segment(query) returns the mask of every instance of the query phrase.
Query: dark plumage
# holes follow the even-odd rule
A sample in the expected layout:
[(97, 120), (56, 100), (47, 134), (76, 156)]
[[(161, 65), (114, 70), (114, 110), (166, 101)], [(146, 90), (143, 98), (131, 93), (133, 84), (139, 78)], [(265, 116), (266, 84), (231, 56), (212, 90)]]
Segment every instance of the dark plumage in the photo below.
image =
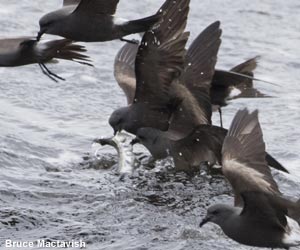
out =
[(36, 63), (39, 64), (44, 73), (53, 79), (52, 76), (60, 78), (49, 70), (44, 64), (54, 58), (67, 60), (89, 65), (91, 65), (90, 62), (89, 57), (81, 53), (86, 51), (84, 47), (80, 45), (73, 44), (71, 40), (66, 39), (54, 40), (46, 42), (42, 41), (38, 43), (36, 40), (31, 37), (19, 37), (15, 38), (1, 39), (0, 42), (0, 67), (12, 67), (19, 66)]
[[(180, 79), (182, 84), (177, 83), (172, 90), (177, 89), (176, 96), (180, 97), (184, 101), (174, 110), (168, 131), (164, 132), (157, 129), (148, 127), (141, 128), (136, 132), (137, 137), (133, 143), (141, 142), (147, 148), (155, 159), (163, 159), (170, 155), (174, 158), (176, 170), (193, 171), (195, 168), (199, 170), (199, 165), (203, 162), (208, 162), (210, 165), (221, 164), (221, 151), (224, 139), (227, 133), (225, 129), (211, 125), (211, 105), (209, 99), (209, 94), (210, 82), (213, 76), (217, 53), (220, 43), (220, 35), (219, 22), (215, 22), (206, 28), (197, 38), (192, 44), (186, 57), (186, 65), (190, 65), (184, 71)], [(269, 165), (279, 170), (286, 171), (286, 169), (271, 156), (267, 154), (266, 159)]]
[(257, 61), (258, 57), (254, 57), (234, 67), (228, 71), (220, 70), (216, 70), (214, 77), (211, 83), (210, 96), (214, 111), (218, 109), (220, 116), (220, 123), (223, 128), (222, 117), (222, 113), (221, 108), (227, 105), (229, 100), (240, 98), (257, 98), (270, 97), (260, 92), (254, 88), (253, 83), (254, 77), (254, 73), (253, 73), (257, 66)]
[(131, 133), (136, 133), (137, 129), (143, 127), (153, 127), (162, 130), (167, 130), (169, 127), (169, 120), (175, 109), (182, 100), (177, 96), (172, 93), (173, 81), (179, 77), (183, 69), (184, 59), (184, 48), (188, 37), (188, 33), (183, 33), (186, 23), (189, 7), (189, 1), (183, 0), (177, 1), (167, 0), (162, 7), (163, 18), (160, 24), (152, 30), (147, 31), (144, 35), (135, 60), (135, 72), (137, 84), (134, 101), (131, 105), (114, 111), (109, 120), (110, 125), (112, 126), (115, 132), (123, 129)]
[[(189, 172), (199, 168), (200, 164), (206, 162), (210, 166), (217, 164), (222, 164), (221, 152), (223, 143), (228, 130), (219, 127), (210, 125), (198, 125), (189, 135), (181, 139), (175, 139), (167, 132), (159, 131), (158, 129), (150, 128), (142, 128), (137, 131), (136, 137), (133, 141), (133, 144), (140, 143), (144, 145), (155, 159), (163, 159), (169, 156), (173, 156), (176, 170), (183, 170)], [(283, 172), (288, 172), (280, 163), (269, 154), (267, 152), (265, 159), (268, 165)]]
[[(168, 94), (178, 99), (182, 100), (178, 106), (174, 110), (170, 121), (169, 122), (168, 135), (174, 139), (178, 139), (186, 137), (194, 128), (200, 124), (211, 124), (211, 106), (209, 98), (209, 91), (210, 83), (214, 73), (214, 68), (216, 63), (218, 50), (221, 42), (220, 37), (221, 35), (220, 22), (215, 22), (210, 25), (195, 39), (185, 57), (185, 64), (179, 78), (172, 82), (171, 86)], [(129, 51), (129, 57), (127, 53), (127, 49), (123, 49), (117, 58), (115, 65), (115, 74), (121, 87), (122, 87), (127, 94), (128, 101), (130, 100), (131, 92), (134, 88), (134, 78), (132, 77), (131, 70), (132, 61), (134, 61), (134, 54), (130, 53), (130, 50), (135, 47), (132, 43), (125, 46)]]
[(40, 20), (40, 30), (37, 39), (39, 40), (44, 33), (61, 36), (70, 39), (77, 41), (92, 42), (99, 42), (108, 41), (116, 39), (122, 39), (123, 37), (134, 33), (145, 32), (151, 27), (159, 21), (162, 13), (158, 12), (154, 15), (141, 19), (130, 21), (114, 17), (119, 0), (81, 0), (77, 7), (76, 5), (76, 1), (66, 2), (64, 7), (58, 10), (49, 13), (43, 16)]
[[(262, 93), (253, 87), (253, 78), (254, 74), (253, 72), (257, 66), (257, 56), (244, 62), (236, 66), (228, 71), (220, 70), (216, 70), (211, 85), (211, 90), (210, 95), (212, 104), (218, 107), (222, 107), (227, 105), (227, 101), (233, 99), (247, 97), (245, 98), (258, 97), (266, 97), (266, 95)], [(230, 93), (236, 88), (238, 94), (234, 95)], [(233, 73), (239, 73), (237, 75)], [(248, 78), (244, 76), (250, 76)]]
[(218, 224), (222, 229), (226, 235), (239, 243), (252, 246), (274, 248), (288, 248), (292, 246), (300, 245), (300, 204), (296, 202), (292, 202), (282, 197), (267, 165), (265, 147), (258, 119), (258, 112), (256, 111), (250, 114), (246, 109), (237, 112), (227, 135), (224, 141), (222, 152), (222, 157), (223, 173), (230, 183), (233, 189), (235, 196), (235, 203), (236, 207), (220, 204), (214, 205), (208, 208), (207, 215), (200, 224), (201, 227), (208, 222), (212, 222)]
[[(254, 88), (253, 84), (254, 76), (253, 72), (257, 66), (257, 56), (244, 62), (236, 66), (228, 71), (217, 69), (214, 72), (213, 77), (209, 85), (203, 85), (201, 90), (209, 91), (210, 101), (213, 106), (213, 111), (215, 111), (222, 107), (228, 105), (227, 101), (238, 98), (270, 97)], [(135, 89), (135, 76), (134, 67), (135, 57), (137, 52), (138, 44), (126, 43), (120, 50), (116, 56), (115, 60), (114, 71), (115, 78), (127, 97), (128, 104), (132, 103)], [(188, 50), (185, 64), (186, 66), (190, 63), (197, 62), (197, 60), (201, 60), (204, 62), (203, 58), (196, 58), (196, 57), (188, 59), (188, 54), (201, 46), (201, 43), (192, 43)], [(189, 70), (183, 72), (183, 79), (189, 79), (193, 73)], [(202, 91), (192, 93), (196, 96), (198, 94), (202, 95)], [(201, 73), (201, 69), (199, 69), (195, 72)], [(196, 86), (201, 86), (200, 80)], [(236, 90), (237, 94), (233, 94), (234, 90)], [(199, 51), (197, 55), (201, 55)]]

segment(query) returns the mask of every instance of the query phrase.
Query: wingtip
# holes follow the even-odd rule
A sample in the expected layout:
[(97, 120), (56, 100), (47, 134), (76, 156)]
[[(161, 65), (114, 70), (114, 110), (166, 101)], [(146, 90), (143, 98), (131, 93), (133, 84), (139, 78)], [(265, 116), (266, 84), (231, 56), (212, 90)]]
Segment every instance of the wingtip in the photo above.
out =
[(93, 66), (92, 62), (89, 56), (84, 54), (87, 51), (85, 47), (81, 45), (77, 44), (76, 45), (74, 41), (67, 39), (61, 39), (57, 40), (53, 40), (46, 43), (46, 49), (43, 50), (43, 56), (44, 56), (46, 60), (50, 58), (55, 58), (67, 60), (72, 61), (90, 66)]

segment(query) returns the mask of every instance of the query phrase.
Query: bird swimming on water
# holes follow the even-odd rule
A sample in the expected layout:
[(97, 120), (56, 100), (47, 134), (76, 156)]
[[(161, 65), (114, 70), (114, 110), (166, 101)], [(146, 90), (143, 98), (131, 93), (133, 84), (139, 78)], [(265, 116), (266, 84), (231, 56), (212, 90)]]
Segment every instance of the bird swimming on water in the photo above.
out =
[(297, 202), (293, 202), (283, 197), (279, 190), (277, 185), (266, 162), (266, 155), (262, 132), (258, 119), (258, 112), (249, 113), (247, 109), (238, 111), (233, 120), (231, 126), (223, 144), (222, 153), (222, 170), (225, 176), (232, 186), (235, 200), (235, 207), (222, 204), (213, 205), (207, 209), (207, 214), (200, 224), (201, 227), (207, 223), (212, 222), (220, 226), (225, 234), (232, 239), (242, 244), (259, 247), (276, 248), (282, 248), (289, 249), (289, 247), (300, 245), (300, 200)]

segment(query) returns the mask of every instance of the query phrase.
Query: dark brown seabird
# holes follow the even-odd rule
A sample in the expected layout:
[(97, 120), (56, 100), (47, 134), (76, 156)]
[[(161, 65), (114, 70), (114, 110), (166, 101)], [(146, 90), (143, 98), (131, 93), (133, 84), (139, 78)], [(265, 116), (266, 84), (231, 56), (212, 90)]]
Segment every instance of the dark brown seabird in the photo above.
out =
[(262, 93), (253, 86), (253, 80), (261, 81), (265, 82), (266, 81), (255, 78), (253, 73), (256, 68), (258, 63), (257, 61), (259, 57), (254, 57), (232, 68), (228, 71), (220, 70), (216, 70), (211, 85), (210, 94), (211, 102), (213, 106), (213, 111), (218, 110), (220, 115), (220, 119), (221, 127), (223, 127), (222, 116), (222, 112), (221, 108), (228, 105), (228, 101), (233, 100), (239, 98), (264, 98), (269, 96)]
[(294, 202), (282, 197), (277, 185), (265, 160), (266, 155), (262, 132), (258, 119), (258, 112), (249, 113), (246, 109), (238, 111), (233, 120), (231, 126), (223, 144), (222, 153), (222, 157), (223, 173), (230, 183), (233, 189), (235, 200), (235, 207), (222, 204), (214, 205), (208, 208), (206, 216), (199, 225), (202, 226), (208, 222), (212, 222), (220, 226), (226, 235), (236, 241), (242, 244), (259, 247), (276, 248), (282, 248), (289, 249), (289, 247), (300, 245), (300, 201)]
[[(212, 111), (219, 111), (220, 117), (221, 127), (223, 127), (221, 115), (221, 107), (228, 106), (228, 101), (239, 98), (258, 98), (269, 97), (253, 87), (253, 80), (263, 81), (255, 78), (253, 72), (257, 66), (257, 56), (238, 65), (227, 71), (225, 70), (215, 69), (210, 85), (209, 90), (210, 101), (212, 104)], [(114, 69), (114, 75), (117, 82), (124, 92), (126, 96), (128, 104), (131, 104), (133, 100), (136, 84), (134, 65), (138, 47), (138, 42), (136, 39), (133, 43), (127, 43), (120, 49), (115, 58)], [(191, 70), (183, 73), (185, 80), (188, 80), (193, 76), (189, 76)], [(198, 49), (201, 45), (199, 42), (196, 46), (194, 44), (194, 49)], [(205, 61), (201, 58), (194, 58), (194, 63), (200, 60)], [(188, 58), (186, 57), (185, 65), (188, 65)], [(192, 47), (189, 48), (187, 53), (191, 53)], [(197, 71), (201, 71), (201, 69), (193, 68)], [(199, 80), (198, 85), (202, 84)], [(196, 96), (197, 96), (197, 93), (192, 93)]]
[(8, 38), (0, 40), (0, 67), (11, 67), (20, 66), (24, 65), (38, 63), (44, 74), (45, 74), (51, 78), (51, 79), (56, 81), (55, 78), (64, 79), (53, 73), (46, 67), (45, 63), (49, 61), (54, 58), (63, 59), (80, 63), (92, 66), (90, 63), (89, 57), (83, 54), (82, 53), (87, 51), (83, 46), (75, 44), (70, 40), (64, 39), (37, 42), (35, 38), (29, 37), (17, 37), (15, 38)]
[[(211, 81), (214, 73), (214, 69), (217, 59), (217, 54), (221, 41), (220, 37), (221, 35), (220, 22), (217, 21), (208, 26), (194, 41), (185, 55), (185, 63), (180, 76), (175, 80), (173, 82), (170, 89), (170, 95), (174, 96), (182, 100), (178, 107), (174, 109), (171, 120), (169, 122), (168, 134), (171, 138), (176, 139), (184, 138), (186, 136), (199, 124), (211, 124), (211, 106), (209, 98), (209, 90)], [(130, 74), (131, 71), (125, 68), (130, 64), (124, 63), (126, 64), (121, 63), (120, 67), (124, 66), (125, 67), (119, 70), (124, 73), (116, 74), (121, 78), (120, 81), (126, 79), (126, 75)], [(124, 91), (130, 93), (132, 90), (129, 85), (124, 84)], [(128, 57), (125, 55), (126, 60), (134, 61), (134, 57)], [(135, 76), (131, 83), (135, 85)], [(128, 46), (134, 46), (134, 44), (128, 44)], [(124, 57), (120, 54), (120, 60)], [(125, 50), (122, 54), (126, 54)]]
[[(136, 139), (133, 140), (132, 144), (140, 142), (149, 150), (154, 159), (163, 159), (169, 156), (173, 157), (176, 171), (182, 170), (188, 172), (192, 172), (199, 170), (200, 164), (206, 162), (210, 166), (217, 164), (221, 164), (221, 151), (224, 139), (227, 133), (226, 129), (211, 125), (211, 105), (209, 95), (210, 83), (214, 74), (214, 69), (218, 50), (220, 43), (220, 39), (221, 31), (219, 22), (215, 22), (207, 27), (194, 41), (187, 52), (185, 65), (189, 65), (183, 71), (179, 82), (172, 85), (174, 89), (179, 89), (176, 93), (183, 101), (174, 111), (167, 131), (162, 131), (153, 127), (147, 127), (139, 128), (136, 133)], [(268, 153), (266, 159), (269, 165), (279, 170), (287, 172), (287, 170)], [(133, 61), (133, 57), (126, 56), (126, 49), (118, 58)], [(119, 71), (125, 72), (125, 78), (130, 70), (124, 68)], [(131, 65), (121, 63), (117, 69), (125, 65)], [(133, 43), (126, 47), (135, 47)], [(116, 74), (120, 76), (123, 74)]]
[(184, 66), (185, 45), (188, 38), (188, 33), (183, 33), (186, 25), (187, 16), (189, 11), (189, 1), (185, 0), (166, 0), (161, 10), (163, 15), (159, 25), (144, 34), (141, 45), (139, 47), (135, 62), (135, 73), (137, 82), (137, 86), (133, 103), (129, 106), (114, 111), (109, 120), (110, 125), (112, 126), (115, 132), (123, 130), (135, 134), (138, 128), (145, 127), (150, 127), (157, 128), (164, 131), (169, 129), (169, 121), (174, 109), (183, 101), (175, 94), (173, 94), (173, 82), (179, 77)]
[(122, 37), (132, 34), (146, 31), (159, 21), (162, 14), (160, 11), (153, 15), (142, 19), (128, 21), (114, 16), (119, 0), (81, 0), (77, 7), (76, 5), (76, 1), (66, 2), (64, 3), (64, 7), (58, 10), (48, 13), (39, 20), (40, 30), (37, 37), (38, 41), (44, 33), (61, 36), (75, 41), (92, 42), (100, 42), (109, 41), (117, 39), (126, 40)]

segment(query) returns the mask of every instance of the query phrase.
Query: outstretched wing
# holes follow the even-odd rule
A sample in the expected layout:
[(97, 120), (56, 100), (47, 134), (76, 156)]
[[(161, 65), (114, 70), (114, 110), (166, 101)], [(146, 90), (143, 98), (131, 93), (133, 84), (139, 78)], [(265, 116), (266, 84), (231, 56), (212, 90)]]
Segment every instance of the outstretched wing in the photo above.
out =
[(207, 27), (192, 43), (187, 52), (185, 59), (185, 67), (181, 77), (181, 82), (185, 86), (178, 90), (181, 94), (183, 100), (179, 109), (173, 114), (172, 121), (170, 125), (170, 129), (179, 134), (183, 134), (185, 136), (189, 133), (199, 124), (211, 124), (211, 119), (212, 111), (209, 93), (211, 85), (211, 81), (214, 74), (214, 70), (217, 58), (218, 50), (221, 42), (220, 35), (221, 37), (220, 22), (215, 22)]
[[(49, 41), (44, 44), (41, 45), (40, 54), (40, 61), (43, 62), (47, 61), (53, 58), (57, 58), (67, 60), (73, 61), (91, 66), (93, 66), (89, 57), (89, 56), (85, 55), (86, 49), (84, 46), (76, 44), (71, 40), (67, 39), (59, 39), (55, 40)], [(36, 47), (39, 47), (39, 43), (37, 43)]]
[(203, 31), (200, 34), (193, 42), (189, 48), (187, 52), (186, 60), (185, 65), (185, 69), (183, 75), (183, 83), (197, 96), (198, 94), (202, 95), (206, 94), (209, 98), (210, 87), (211, 89), (211, 83), (215, 70), (215, 65), (217, 61), (217, 54), (221, 43), (221, 39), (220, 39), (222, 32), (220, 28), (220, 22), (216, 21), (210, 25)]
[(135, 66), (135, 60), (139, 46), (138, 44), (130, 43), (126, 43), (119, 51), (117, 54), (115, 58), (114, 67), (114, 75), (117, 82), (124, 92), (127, 98), (127, 103), (130, 104), (133, 102), (136, 87)]
[(253, 113), (249, 113), (247, 109), (245, 109), (237, 112), (233, 120), (223, 145), (222, 152), (222, 157), (223, 173), (229, 181), (233, 188), (235, 195), (235, 205), (241, 205), (240, 193), (246, 191), (258, 191), (267, 193), (278, 194), (280, 193), (277, 185), (272, 176), (266, 160), (265, 144), (263, 140), (262, 131), (258, 119), (258, 111), (254, 111)]
[(146, 32), (144, 35), (136, 57), (135, 66), (136, 79), (137, 83), (134, 102), (140, 102), (158, 106), (166, 106), (171, 100), (169, 89), (174, 79), (178, 78), (182, 72), (185, 52), (184, 48), (188, 38), (189, 33), (182, 33), (186, 25), (187, 17), (189, 10), (189, 0), (181, 0), (175, 1), (171, 0), (167, 0), (163, 6), (161, 11), (163, 12), (162, 21), (151, 30)]

